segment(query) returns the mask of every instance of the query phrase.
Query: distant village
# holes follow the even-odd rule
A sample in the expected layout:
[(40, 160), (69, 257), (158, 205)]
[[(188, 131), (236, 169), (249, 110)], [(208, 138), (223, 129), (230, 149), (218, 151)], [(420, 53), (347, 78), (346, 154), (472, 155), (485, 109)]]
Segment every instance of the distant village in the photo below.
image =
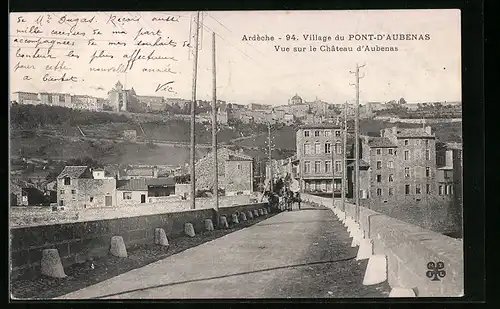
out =
[[(138, 95), (133, 88), (126, 90), (119, 80), (108, 93), (108, 98), (99, 98), (86, 95), (74, 95), (66, 93), (26, 92), (17, 91), (12, 94), (11, 101), (20, 104), (58, 106), (91, 111), (125, 112), (134, 113), (161, 113), (189, 117), (190, 100), (157, 96)], [(273, 106), (263, 104), (251, 103), (246, 105), (222, 101), (218, 101), (217, 112), (217, 122), (227, 125), (230, 120), (238, 120), (244, 123), (275, 123), (292, 124), (298, 122), (307, 124), (311, 123), (336, 122), (344, 113), (344, 102), (329, 103), (317, 98), (311, 101), (306, 101), (296, 93), (286, 104)], [(396, 122), (420, 123), (429, 119), (440, 117), (448, 119), (447, 121), (461, 121), (461, 102), (449, 102), (407, 103), (402, 97), (399, 101), (381, 102), (367, 102), (360, 106), (360, 118), (371, 118)], [(210, 122), (212, 117), (211, 112), (211, 102), (199, 100), (197, 104), (197, 110), (196, 121), (201, 122)], [(348, 104), (348, 115), (354, 115), (353, 104)], [(408, 116), (404, 117), (398, 116), (393, 113), (384, 113), (387, 109)], [(441, 110), (436, 114), (436, 108)]]

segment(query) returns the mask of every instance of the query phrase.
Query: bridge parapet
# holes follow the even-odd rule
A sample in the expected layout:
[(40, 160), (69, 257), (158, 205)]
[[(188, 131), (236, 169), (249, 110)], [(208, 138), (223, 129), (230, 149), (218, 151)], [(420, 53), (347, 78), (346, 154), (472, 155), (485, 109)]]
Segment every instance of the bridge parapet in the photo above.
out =
[[(168, 237), (177, 237), (183, 234), (186, 223), (191, 223), (196, 234), (205, 231), (205, 219), (211, 219), (214, 223), (217, 215), (213, 208), (203, 208), (199, 209), (157, 213), (114, 218), (97, 219), (66, 223), (48, 224), (24, 227), (11, 228), (10, 233), (11, 265), (11, 276), (15, 278), (26, 273), (35, 274), (39, 272), (43, 249), (57, 249), (61, 259), (62, 266), (67, 267), (93, 258), (107, 255), (109, 251), (111, 238), (115, 236), (121, 236), (127, 247), (142, 244), (155, 244), (155, 235), (158, 228), (163, 229)], [(219, 208), (219, 216), (230, 216), (235, 213), (260, 209), (268, 206), (267, 202), (223, 207)]]
[[(359, 221), (357, 225), (361, 230), (363, 239), (372, 239), (374, 255), (385, 255), (387, 259), (387, 279), (390, 286), (396, 288), (412, 289), (418, 297), (458, 297), (464, 295), (463, 258), (463, 242), (459, 240), (393, 218), (360, 206), (359, 211)], [(345, 211), (340, 210), (340, 201), (333, 206), (331, 198), (320, 197), (306, 194), (302, 194), (302, 199), (307, 202), (335, 209), (340, 219), (349, 218), (355, 220), (356, 205), (349, 203), (345, 203)], [(444, 276), (439, 276), (438, 270), (445, 270)]]

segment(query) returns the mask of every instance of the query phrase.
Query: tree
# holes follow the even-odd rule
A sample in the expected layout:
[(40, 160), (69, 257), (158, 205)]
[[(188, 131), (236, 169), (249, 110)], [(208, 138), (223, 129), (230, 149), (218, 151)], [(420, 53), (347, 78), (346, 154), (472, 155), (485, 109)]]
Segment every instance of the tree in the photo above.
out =
[(400, 97), (399, 104), (406, 104), (407, 103), (405, 99), (402, 97), (401, 99)]

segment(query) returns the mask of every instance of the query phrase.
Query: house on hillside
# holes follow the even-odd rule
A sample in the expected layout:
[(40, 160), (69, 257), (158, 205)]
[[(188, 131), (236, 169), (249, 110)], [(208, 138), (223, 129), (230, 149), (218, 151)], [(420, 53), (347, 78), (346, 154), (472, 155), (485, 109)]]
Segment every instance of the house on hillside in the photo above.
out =
[(175, 182), (174, 178), (162, 178), (150, 179), (140, 178), (138, 179), (119, 180), (117, 183), (116, 194), (117, 205), (122, 206), (152, 203), (164, 200), (165, 197), (170, 197), (175, 195)]
[(57, 178), (57, 202), (59, 206), (74, 209), (92, 208), (101, 207), (111, 207), (116, 206), (116, 179), (111, 177), (100, 178), (99, 170), (94, 174), (88, 166), (66, 166)]

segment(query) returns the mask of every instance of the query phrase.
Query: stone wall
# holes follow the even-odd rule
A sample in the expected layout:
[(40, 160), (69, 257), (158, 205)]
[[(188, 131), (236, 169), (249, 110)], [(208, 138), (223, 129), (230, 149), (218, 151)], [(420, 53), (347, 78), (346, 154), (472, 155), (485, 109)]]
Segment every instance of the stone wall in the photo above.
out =
[[(163, 228), (168, 237), (176, 237), (182, 234), (184, 230), (184, 224), (188, 222), (192, 223), (197, 234), (204, 230), (204, 219), (215, 219), (215, 211), (211, 208), (200, 209), (150, 215), (129, 217), (60, 224), (56, 224), (27, 227), (11, 228), (10, 236), (11, 248), (11, 273), (14, 278), (25, 273), (39, 272), (42, 249), (57, 248), (64, 267), (77, 263), (83, 262), (92, 257), (104, 256), (108, 254), (111, 237), (117, 235), (122, 236), (127, 247), (139, 244), (154, 243), (154, 234), (155, 228)], [(229, 216), (233, 213), (265, 207), (268, 204), (253, 204), (223, 208), (219, 213)]]
[(224, 180), (224, 185), (226, 194), (242, 192), (248, 194), (253, 191), (253, 181), (252, 176), (253, 170), (252, 165), (252, 161), (226, 161), (225, 169), (226, 173)]
[[(34, 207), (16, 207), (11, 208), (10, 217), (10, 227), (44, 225), (48, 224), (63, 223), (69, 223), (107, 219), (113, 219), (127, 217), (151, 215), (189, 210), (191, 206), (190, 200), (179, 200), (177, 201), (162, 201), (154, 203), (137, 204), (120, 207), (92, 208), (83, 210), (75, 210), (77, 211), (68, 210), (52, 212), (50, 207), (32, 208)], [(219, 197), (219, 207), (229, 207), (239, 205), (249, 204), (253, 201), (251, 196), (225, 196)], [(215, 199), (211, 198), (196, 198), (196, 209), (203, 209), (215, 207)]]
[[(387, 255), (387, 266), (388, 282), (391, 287), (406, 288), (414, 289), (417, 297), (434, 297), (453, 296), (458, 297), (464, 295), (464, 285), (463, 244), (462, 240), (456, 239), (401, 221), (364, 207), (360, 207), (359, 214), (359, 225), (364, 235), (364, 238), (373, 240), (373, 254)], [(432, 281), (426, 275), (428, 269), (426, 264), (430, 262), (443, 262), (446, 276), (439, 281)], [(326, 206), (331, 208), (331, 199), (302, 194), (303, 200)], [(345, 212), (341, 212), (340, 217), (345, 216), (355, 219), (355, 204), (345, 203)], [(334, 205), (338, 210), (340, 207), (340, 201)]]

